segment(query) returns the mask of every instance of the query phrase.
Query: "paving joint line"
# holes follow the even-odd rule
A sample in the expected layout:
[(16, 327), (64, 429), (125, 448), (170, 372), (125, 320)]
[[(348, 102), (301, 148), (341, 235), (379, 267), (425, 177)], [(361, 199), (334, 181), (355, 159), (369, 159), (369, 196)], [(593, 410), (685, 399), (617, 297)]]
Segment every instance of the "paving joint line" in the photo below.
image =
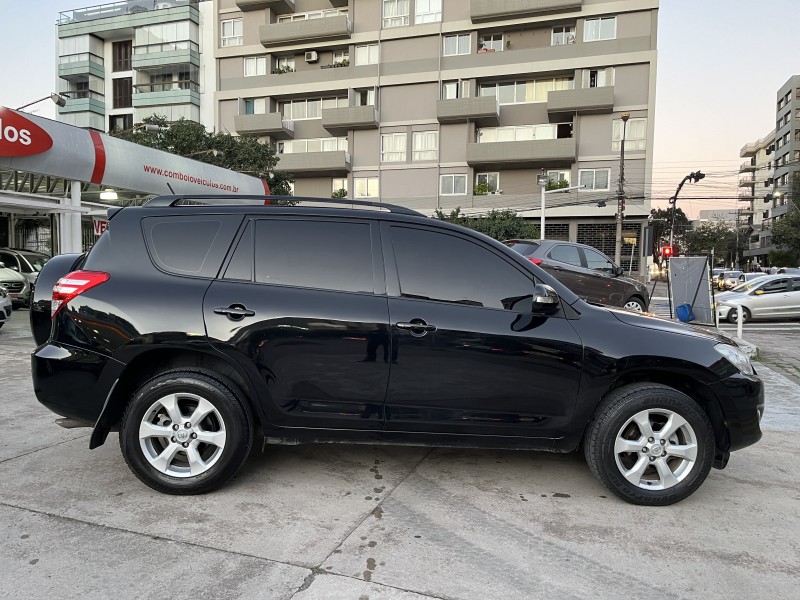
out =
[(0, 464), (14, 460), (20, 458), (26, 457), (38, 452), (46, 450), (68, 443), (85, 438), (89, 438), (91, 434), (84, 434), (70, 439), (61, 441), (51, 445), (40, 448), (15, 456), (0, 460)]

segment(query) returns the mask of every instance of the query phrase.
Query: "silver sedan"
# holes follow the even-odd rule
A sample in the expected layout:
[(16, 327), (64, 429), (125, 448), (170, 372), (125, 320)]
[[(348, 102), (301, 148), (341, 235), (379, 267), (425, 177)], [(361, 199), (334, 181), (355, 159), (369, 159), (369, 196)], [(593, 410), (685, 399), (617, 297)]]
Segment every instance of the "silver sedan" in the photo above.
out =
[(753, 319), (788, 318), (800, 318), (800, 275), (772, 275), (757, 278), (749, 282), (744, 283), (727, 292), (720, 293), (716, 297), (716, 308), (720, 320), (727, 320), (732, 323), (737, 323), (737, 305), (741, 305), (743, 322)]

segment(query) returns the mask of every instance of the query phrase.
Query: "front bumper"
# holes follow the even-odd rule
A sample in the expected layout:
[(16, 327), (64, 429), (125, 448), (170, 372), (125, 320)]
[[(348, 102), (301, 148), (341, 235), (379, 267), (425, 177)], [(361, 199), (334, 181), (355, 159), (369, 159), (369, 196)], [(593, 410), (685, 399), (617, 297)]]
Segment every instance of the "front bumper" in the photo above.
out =
[(738, 450), (758, 442), (762, 436), (760, 422), (763, 416), (765, 404), (763, 382), (756, 376), (739, 373), (711, 385), (711, 389), (719, 400), (729, 438), (728, 447), (721, 449), (728, 452)]

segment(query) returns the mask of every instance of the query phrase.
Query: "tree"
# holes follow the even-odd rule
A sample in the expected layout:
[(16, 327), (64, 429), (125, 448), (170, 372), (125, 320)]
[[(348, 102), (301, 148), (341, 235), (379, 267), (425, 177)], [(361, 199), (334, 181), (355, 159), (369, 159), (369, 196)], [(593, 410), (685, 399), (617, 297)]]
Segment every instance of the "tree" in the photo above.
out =
[[(656, 263), (660, 268), (662, 264), (661, 247), (669, 244), (669, 237), (673, 208), (671, 207), (667, 209), (651, 209), (650, 217), (652, 228), (652, 243), (651, 252), (655, 265)], [(680, 244), (680, 236), (692, 226), (688, 218), (679, 207), (675, 212), (675, 237)]]
[(737, 237), (735, 228), (724, 222), (705, 223), (696, 229), (688, 230), (683, 234), (682, 239), (687, 254), (694, 255), (710, 254), (713, 249), (716, 258), (734, 265), (737, 257), (747, 247), (747, 236), (740, 233)]
[(779, 249), (774, 249), (769, 252), (768, 258), (770, 265), (778, 267), (789, 266), (793, 267), (798, 265), (798, 254), (791, 250)]
[(155, 130), (149, 131), (144, 128), (110, 134), (131, 142), (150, 147), (263, 179), (268, 180), (272, 195), (292, 196), (290, 184), (293, 180), (293, 176), (285, 171), (275, 171), (279, 158), (270, 146), (259, 142), (255, 136), (233, 136), (224, 132), (209, 133), (203, 125), (183, 118), (170, 124), (164, 116), (154, 115), (143, 119), (143, 123), (156, 126)]
[(346, 189), (342, 188), (340, 188), (332, 193), (331, 198), (338, 199), (346, 198), (348, 193)]
[(476, 230), (498, 240), (515, 239), (539, 239), (539, 228), (521, 217), (514, 211), (509, 209), (501, 210), (493, 210), (485, 216), (471, 217), (461, 214), (460, 206), (447, 215), (438, 209), (435, 213), (435, 217), (442, 220)]

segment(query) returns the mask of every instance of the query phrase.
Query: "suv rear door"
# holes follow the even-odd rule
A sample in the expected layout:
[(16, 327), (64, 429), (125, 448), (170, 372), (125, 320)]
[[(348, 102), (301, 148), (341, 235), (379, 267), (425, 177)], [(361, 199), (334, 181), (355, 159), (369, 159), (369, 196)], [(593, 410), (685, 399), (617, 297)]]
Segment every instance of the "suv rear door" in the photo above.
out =
[(533, 275), (491, 246), (455, 231), (412, 225), (383, 223), (382, 230), (393, 341), (392, 366), (386, 403), (386, 431), (399, 431), (523, 436), (552, 439), (569, 426), (578, 392), (582, 366), (582, 342), (561, 310), (549, 316), (532, 314)]
[(265, 394), (264, 411), (272, 425), (291, 427), (357, 429), (379, 429), (383, 423), (383, 406), (389, 374), (389, 332), (388, 309), (377, 225), (367, 220), (296, 217), (261, 217), (248, 220), (230, 258), (224, 267), (222, 276), (211, 284), (204, 301), (204, 317), (209, 338), (216, 347), (247, 367)]

